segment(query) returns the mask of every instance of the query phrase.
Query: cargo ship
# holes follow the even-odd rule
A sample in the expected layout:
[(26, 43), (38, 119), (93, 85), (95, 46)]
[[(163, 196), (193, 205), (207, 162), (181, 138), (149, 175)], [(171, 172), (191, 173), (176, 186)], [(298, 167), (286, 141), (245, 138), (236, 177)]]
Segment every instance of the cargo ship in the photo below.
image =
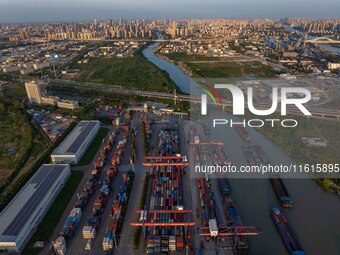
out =
[(210, 128), (207, 123), (203, 123), (203, 130), (205, 135), (208, 136), (212, 133), (211, 132)]
[(242, 149), (242, 150), (247, 161), (250, 165), (264, 164), (268, 164), (269, 162), (269, 161), (265, 154), (260, 146), (256, 145), (254, 146), (244, 146)]
[(306, 254), (303, 249), (300, 242), (290, 226), (286, 218), (282, 212), (279, 208), (275, 207), (271, 209), (271, 216), (273, 220), (288, 251), (290, 255), (304, 255)]
[(259, 157), (262, 164), (268, 164), (269, 162), (269, 161), (267, 157), (261, 147), (257, 145), (256, 146), (255, 144), (254, 149)]
[[(236, 202), (230, 197), (227, 197), (226, 202), (226, 207), (228, 216), (231, 221), (232, 225), (237, 227), (242, 226), (243, 226), (243, 223), (239, 214), (239, 213)], [(248, 247), (248, 241), (247, 237), (243, 236), (240, 236), (237, 241), (237, 249), (247, 249)]]
[(217, 178), (218, 185), (220, 192), (221, 193), (223, 197), (225, 197), (231, 194), (231, 188), (229, 182), (227, 178)]
[(243, 140), (248, 141), (246, 142), (250, 142), (252, 139), (248, 132), (245, 129), (242, 125), (235, 125), (235, 128), (237, 132)]
[(273, 187), (277, 197), (279, 200), (282, 207), (289, 208), (293, 206), (293, 202), (287, 191), (287, 190), (282, 180), (282, 179), (277, 176), (275, 177), (270, 178), (271, 183)]

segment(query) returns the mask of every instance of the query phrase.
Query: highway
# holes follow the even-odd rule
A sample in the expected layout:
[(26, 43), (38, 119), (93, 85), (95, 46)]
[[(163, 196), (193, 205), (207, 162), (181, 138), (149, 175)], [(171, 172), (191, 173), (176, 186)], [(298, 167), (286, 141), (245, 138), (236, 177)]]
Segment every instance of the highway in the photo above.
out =
[[(149, 98), (167, 99), (174, 100), (174, 94), (170, 93), (153, 91), (144, 91), (133, 89), (126, 89), (121, 86), (117, 85), (109, 85), (97, 83), (83, 82), (74, 81), (68, 80), (51, 80), (48, 86), (49, 89), (51, 89), (59, 87), (63, 88), (90, 88), (90, 89), (102, 91), (106, 93), (133, 95)], [(312, 118), (323, 119), (340, 121), (340, 110), (326, 109), (322, 109), (318, 107), (309, 106), (307, 107), (309, 111), (312, 115), (307, 117)], [(176, 100), (181, 101), (195, 103), (201, 103), (201, 98), (193, 96), (181, 94), (176, 94)], [(301, 111), (295, 107), (287, 106), (287, 113), (291, 115), (296, 115), (303, 116)], [(254, 107), (257, 109), (269, 109), (271, 105), (264, 103), (254, 103)], [(222, 106), (223, 108), (232, 106), (233, 102), (222, 98)], [(214, 104), (213, 101), (208, 99), (208, 104)]]

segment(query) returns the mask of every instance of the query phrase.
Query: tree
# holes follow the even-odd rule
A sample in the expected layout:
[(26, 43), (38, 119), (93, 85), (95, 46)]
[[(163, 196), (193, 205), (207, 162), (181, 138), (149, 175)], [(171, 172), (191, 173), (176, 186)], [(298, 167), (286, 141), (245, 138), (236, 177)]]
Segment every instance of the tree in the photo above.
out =
[(0, 103), (0, 113), (5, 113), (6, 111), (6, 106), (2, 103)]
[(18, 110), (23, 108), (23, 106), (21, 102), (17, 100), (16, 99), (13, 103), (13, 107)]
[(325, 179), (324, 178), (323, 183), (324, 188), (328, 190), (331, 186), (332, 182), (330, 179)]

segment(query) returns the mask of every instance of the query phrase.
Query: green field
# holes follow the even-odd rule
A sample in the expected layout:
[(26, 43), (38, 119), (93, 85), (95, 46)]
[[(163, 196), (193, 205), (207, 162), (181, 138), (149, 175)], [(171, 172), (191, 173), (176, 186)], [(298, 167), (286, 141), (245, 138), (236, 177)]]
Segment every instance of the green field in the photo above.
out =
[(108, 128), (101, 128), (96, 136), (81, 159), (78, 165), (82, 166), (85, 165), (89, 164), (93, 159), (97, 152), (103, 140), (106, 136), (109, 130)]
[(122, 86), (128, 88), (134, 88), (142, 90), (170, 91), (174, 88), (173, 84), (162, 71), (138, 54), (132, 57), (122, 58), (115, 57), (109, 58), (91, 58), (89, 63), (85, 64), (76, 64), (71, 67), (74, 68), (78, 68), (82, 70), (74, 79), (81, 81), (85, 81)]
[(15, 100), (19, 100), (26, 99), (27, 97), (26, 92), (24, 87), (20, 85), (14, 85), (7, 87), (4, 91), (4, 96), (9, 99)]
[(176, 62), (180, 62), (195, 61), (208, 61), (212, 60), (215, 61), (221, 59), (217, 57), (193, 54), (194, 55), (187, 55), (186, 53), (176, 52), (174, 53), (164, 54), (164, 56), (165, 56), (172, 60)]
[[(233, 61), (223, 58), (214, 57), (198, 55), (188, 55), (184, 53), (173, 53), (169, 54), (165, 54), (165, 56), (174, 61), (180, 64), (184, 64), (185, 68), (191, 72), (192, 77), (197, 78), (235, 78), (247, 76), (267, 78), (275, 77), (275, 73), (270, 66), (263, 65), (263, 64), (257, 61), (247, 62), (241, 62)], [(203, 63), (199, 63), (200, 60)]]
[(4, 90), (3, 94), (0, 98), (0, 188), (4, 183), (8, 189), (9, 183), (4, 182), (11, 176), (12, 180), (15, 176), (12, 175), (19, 175), (26, 171), (25, 167), (29, 168), (32, 163), (36, 160), (40, 153), (46, 149), (48, 145), (48, 141), (41, 133), (36, 131), (32, 126), (28, 116), (25, 114), (24, 105), (19, 101), (26, 97), (25, 89), (19, 85), (12, 85)]
[[(16, 166), (23, 158), (27, 158), (33, 145), (33, 129), (30, 124), (27, 118), (20, 110), (15, 108), (11, 105), (0, 102), (0, 146), (0, 183), (9, 176)], [(5, 109), (3, 108), (5, 105)]]
[[(340, 130), (338, 127), (338, 122), (332, 121), (313, 119), (309, 119), (299, 116), (292, 116), (292, 118), (297, 120), (299, 124), (296, 128), (285, 128), (281, 126), (277, 126), (274, 128), (267, 126), (257, 129), (270, 139), (281, 146), (285, 152), (293, 158), (297, 163), (302, 164), (316, 165), (317, 164), (335, 164), (339, 162), (340, 148)], [(301, 137), (320, 137), (328, 141), (327, 148), (321, 147), (307, 147), (302, 141)], [(333, 181), (339, 185), (340, 181), (339, 174), (335, 172)], [(255, 118), (250, 113), (247, 117), (248, 119)], [(275, 115), (271, 118), (275, 119), (275, 118), (279, 119), (279, 115)], [(318, 178), (317, 174), (313, 177)]]
[(250, 76), (268, 78), (276, 76), (275, 75), (270, 66), (265, 66), (260, 63), (256, 63), (238, 64), (234, 62), (216, 62), (212, 63), (186, 63), (192, 72), (192, 76), (196, 78), (228, 78)]
[(36, 241), (42, 241), (47, 242), (58, 222), (74, 193), (84, 174), (78, 171), (72, 171), (71, 175), (63, 188), (50, 208), (34, 234), (22, 254), (29, 255), (37, 254), (43, 249), (39, 248), (34, 248), (33, 245)]

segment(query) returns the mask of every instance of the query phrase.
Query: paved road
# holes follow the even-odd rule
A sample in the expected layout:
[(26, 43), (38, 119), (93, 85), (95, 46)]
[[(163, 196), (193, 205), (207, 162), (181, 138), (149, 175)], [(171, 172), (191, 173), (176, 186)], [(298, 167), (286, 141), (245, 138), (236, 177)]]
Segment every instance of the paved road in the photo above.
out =
[[(74, 170), (81, 171), (85, 174), (78, 186), (75, 192), (65, 210), (57, 225), (54, 230), (54, 231), (51, 236), (50, 241), (53, 241), (57, 239), (65, 221), (67, 218), (71, 210), (73, 209), (76, 202), (78, 200), (77, 195), (81, 193), (86, 182), (90, 176), (93, 168), (93, 164), (99, 156), (99, 154), (102, 149), (108, 141), (109, 137), (109, 136), (113, 131), (114, 130), (112, 126), (109, 126), (109, 131), (106, 137), (104, 142), (100, 147), (94, 158), (91, 163), (85, 166), (72, 166), (71, 169)], [(48, 246), (50, 245), (46, 245), (45, 248), (40, 254), (47, 254), (49, 253)]]
[[(102, 241), (105, 234), (107, 228), (113, 221), (110, 215), (113, 202), (117, 195), (122, 178), (123, 174), (130, 168), (129, 166), (130, 154), (131, 140), (129, 139), (124, 153), (122, 158), (121, 163), (118, 168), (118, 174), (114, 178), (112, 183), (113, 191), (108, 198), (103, 214), (101, 216), (101, 220), (98, 229), (96, 237), (93, 241), (93, 247), (91, 251), (86, 251), (84, 250), (87, 240), (84, 239), (82, 235), (82, 228), (86, 225), (87, 221), (92, 215), (92, 208), (94, 201), (100, 194), (99, 189), (97, 191), (91, 198), (88, 204), (83, 212), (83, 216), (74, 236), (70, 241), (68, 246), (69, 246), (67, 254), (72, 255), (88, 254), (95, 255), (100, 255), (104, 254), (102, 247)], [(111, 164), (110, 160), (115, 152), (115, 146), (108, 156), (108, 159), (101, 173), (100, 180), (104, 179), (106, 175), (106, 171), (110, 168)], [(117, 136), (115, 145), (123, 138), (121, 137), (127, 133), (121, 133)]]
[(118, 247), (114, 254), (132, 254), (137, 253), (133, 248), (133, 237), (135, 228), (129, 225), (132, 222), (137, 222), (138, 216), (135, 212), (138, 208), (141, 197), (145, 173), (145, 169), (143, 165), (144, 157), (144, 145), (142, 135), (142, 126), (141, 113), (134, 113), (132, 120), (132, 126), (137, 130), (136, 141), (136, 159), (134, 165), (135, 177), (134, 182), (131, 193), (128, 203), (128, 207), (126, 215), (124, 219), (121, 238)]
[[(190, 167), (189, 165), (186, 177), (184, 178), (184, 182), (187, 183), (188, 191), (185, 193), (190, 193), (190, 197), (191, 201), (189, 205), (193, 211), (194, 220), (196, 224), (192, 234), (193, 236), (193, 250), (195, 251), (195, 255), (199, 253), (200, 241), (205, 239), (198, 236), (198, 228), (202, 226), (202, 214), (198, 219), (196, 211), (196, 206), (200, 207), (197, 184), (196, 179), (190, 176)], [(219, 223), (223, 225), (227, 222), (224, 211), (222, 198), (219, 191), (216, 179), (210, 177), (211, 185), (211, 189), (214, 193), (214, 197), (216, 201), (216, 209), (217, 219)], [(180, 122), (180, 130), (186, 131), (181, 133), (181, 152), (183, 155), (187, 155), (190, 160), (188, 152), (190, 150), (190, 146), (186, 141), (194, 139), (190, 135), (189, 131), (190, 129), (190, 121), (182, 120)], [(216, 255), (220, 254), (229, 255), (233, 254), (231, 250), (225, 250), (217, 249), (217, 243), (213, 241), (208, 242), (204, 241), (205, 247), (203, 254), (210, 255)], [(227, 237), (224, 241), (219, 241), (219, 246), (230, 246), (230, 241)], [(200, 136), (204, 137), (203, 131), (202, 133), (200, 126)], [(201, 139), (206, 140), (205, 137)]]

